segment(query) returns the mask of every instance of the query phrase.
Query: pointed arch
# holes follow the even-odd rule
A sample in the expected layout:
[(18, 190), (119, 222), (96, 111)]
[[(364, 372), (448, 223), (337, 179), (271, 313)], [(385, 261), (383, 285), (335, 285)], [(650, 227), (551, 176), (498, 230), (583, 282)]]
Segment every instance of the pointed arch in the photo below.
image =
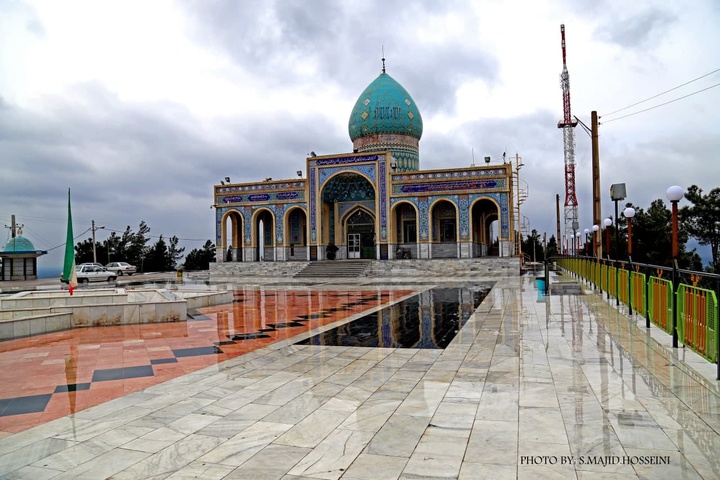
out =
[(419, 254), (418, 249), (419, 216), (420, 216), (418, 207), (410, 201), (402, 200), (391, 206), (390, 216), (390, 220), (392, 227), (390, 240), (392, 248), (390, 249), (392, 258), (418, 258)]
[(221, 261), (225, 262), (236, 261), (243, 261), (243, 253), (242, 242), (244, 226), (244, 219), (242, 213), (235, 209), (230, 209), (221, 216), (221, 245), (216, 246), (220, 251)]
[(252, 242), (254, 261), (272, 261), (276, 260), (275, 224), (276, 220), (274, 212), (270, 209), (266, 207), (261, 207), (254, 211), (252, 217)]
[[(501, 217), (501, 208), (496, 199), (488, 196), (480, 196), (471, 203), (470, 209), (470, 213), (472, 252), (472, 257), (489, 256), (495, 256), (499, 255), (499, 228)], [(497, 238), (498, 245), (494, 246)]]

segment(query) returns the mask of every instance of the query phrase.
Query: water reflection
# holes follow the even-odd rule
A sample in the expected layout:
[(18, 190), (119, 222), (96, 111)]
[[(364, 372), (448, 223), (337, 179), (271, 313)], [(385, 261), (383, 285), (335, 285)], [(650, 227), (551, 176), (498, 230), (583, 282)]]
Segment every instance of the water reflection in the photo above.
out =
[(356, 320), (314, 336), (297, 344), (306, 345), (326, 345), (371, 347), (444, 349), (448, 345), (489, 292), (489, 288), (434, 288), (374, 313), (369, 314)]

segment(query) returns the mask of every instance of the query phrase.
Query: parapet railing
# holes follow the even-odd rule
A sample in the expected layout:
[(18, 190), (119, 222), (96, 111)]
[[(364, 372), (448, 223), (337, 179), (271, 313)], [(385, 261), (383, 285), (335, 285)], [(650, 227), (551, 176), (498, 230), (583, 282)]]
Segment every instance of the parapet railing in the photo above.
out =
[(720, 275), (632, 262), (581, 256), (558, 256), (551, 259), (560, 267), (590, 284), (596, 289), (606, 293), (608, 299), (615, 297), (617, 306), (626, 305), (631, 316), (633, 312), (646, 318), (646, 328), (651, 328), (651, 323), (673, 336), (673, 347), (677, 348), (680, 342), (717, 366), (717, 377), (720, 381), (720, 357), (717, 352), (720, 341), (720, 329), (718, 325), (719, 307), (717, 299), (720, 294)]

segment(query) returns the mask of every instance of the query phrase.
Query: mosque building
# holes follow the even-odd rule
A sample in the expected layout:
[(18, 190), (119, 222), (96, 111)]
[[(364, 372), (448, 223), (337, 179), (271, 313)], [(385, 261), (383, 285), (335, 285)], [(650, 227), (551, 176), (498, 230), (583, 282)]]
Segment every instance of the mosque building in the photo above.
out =
[(517, 241), (513, 205), (513, 163), (421, 171), (419, 144), (423, 131), (422, 115), (410, 94), (385, 71), (384, 60), (382, 72), (359, 96), (350, 115), (348, 128), (353, 152), (317, 156), (313, 151), (305, 162), (305, 172), (298, 170), (298, 178), (245, 183), (230, 183), (230, 177), (214, 187), (217, 261), (255, 262), (260, 261), (311, 261), (327, 259), (328, 244), (337, 246), (337, 260), (358, 258), (384, 260), (402, 258), (425, 259), (449, 258), (506, 257), (515, 255)]
[(23, 231), (21, 226), (16, 226), (15, 217), (13, 214), (11, 228), (11, 237), (0, 252), (0, 281), (30, 280), (34, 280), (38, 278), (37, 258), (48, 253), (47, 251), (37, 250), (30, 240), (22, 236)]

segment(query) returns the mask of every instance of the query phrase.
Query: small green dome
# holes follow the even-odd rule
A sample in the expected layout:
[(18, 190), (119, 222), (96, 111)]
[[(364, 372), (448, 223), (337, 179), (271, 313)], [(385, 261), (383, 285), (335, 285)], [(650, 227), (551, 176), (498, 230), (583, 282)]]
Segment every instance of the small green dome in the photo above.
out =
[(29, 240), (24, 237), (20, 236), (15, 237), (10, 239), (6, 245), (4, 251), (7, 252), (35, 252), (35, 247)]
[(349, 123), (349, 134), (352, 141), (364, 136), (379, 133), (391, 133), (408, 135), (420, 139), (422, 135), (423, 125), (420, 113), (414, 101), (405, 89), (389, 75), (384, 72), (368, 86), (359, 97), (351, 113)]

